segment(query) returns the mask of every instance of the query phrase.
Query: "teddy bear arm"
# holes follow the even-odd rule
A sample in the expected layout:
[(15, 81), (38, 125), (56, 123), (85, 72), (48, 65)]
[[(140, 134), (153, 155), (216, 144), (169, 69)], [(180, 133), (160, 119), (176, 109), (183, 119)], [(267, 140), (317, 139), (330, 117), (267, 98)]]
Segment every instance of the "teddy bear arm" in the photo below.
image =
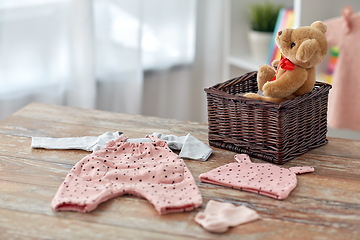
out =
[(281, 59), (275, 59), (277, 60), (273, 60), (271, 64), (271, 66), (274, 66), (272, 67), (277, 68), (278, 64), (280, 60)]
[(304, 68), (295, 67), (295, 69), (291, 71), (288, 71), (282, 75), (274, 81), (268, 82), (263, 86), (263, 91), (264, 95), (269, 97), (276, 98), (285, 98), (297, 91), (305, 82), (307, 79), (307, 72)]
[(265, 83), (271, 80), (275, 75), (275, 73), (276, 73), (274, 68), (268, 65), (264, 64), (260, 66), (258, 71), (257, 78), (258, 87), (260, 91), (263, 91), (263, 87)]
[(307, 79), (303, 85), (296, 91), (295, 90), (294, 95), (299, 96), (300, 96), (312, 91), (314, 87), (314, 85), (316, 81), (316, 74), (315, 67), (307, 70), (308, 71), (308, 75)]

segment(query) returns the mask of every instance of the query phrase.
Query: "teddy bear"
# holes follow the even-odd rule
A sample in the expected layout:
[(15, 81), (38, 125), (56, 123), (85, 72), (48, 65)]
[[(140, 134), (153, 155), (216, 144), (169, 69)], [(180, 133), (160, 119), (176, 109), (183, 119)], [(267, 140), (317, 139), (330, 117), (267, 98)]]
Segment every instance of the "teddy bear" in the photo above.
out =
[(280, 50), (281, 54), (281, 59), (272, 61), (271, 66), (264, 64), (259, 67), (257, 78), (258, 89), (262, 92), (264, 96), (254, 93), (248, 93), (243, 96), (250, 98), (268, 101), (276, 103), (280, 103), (287, 100), (293, 99), (296, 97), (312, 91), (316, 80), (316, 75), (315, 66), (321, 62), (326, 56), (328, 49), (328, 45), (326, 35), (327, 26), (320, 21), (316, 21), (309, 26), (300, 27), (295, 29), (285, 29), (278, 32), (275, 39), (276, 44)]

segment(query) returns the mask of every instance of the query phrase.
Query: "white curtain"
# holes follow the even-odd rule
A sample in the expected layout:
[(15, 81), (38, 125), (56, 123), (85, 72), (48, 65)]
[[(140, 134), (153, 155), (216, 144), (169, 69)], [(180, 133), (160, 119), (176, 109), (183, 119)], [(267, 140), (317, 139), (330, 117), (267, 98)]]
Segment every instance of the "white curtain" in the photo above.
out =
[(65, 87), (65, 83), (70, 76), (69, 69), (71, 64), (67, 59), (69, 54), (68, 41), (69, 7), (65, 4), (55, 2), (50, 4), (43, 3), (36, 5), (23, 1), (0, 1), (0, 82), (1, 86), (0, 91), (0, 118), (3, 118), (27, 103), (33, 101), (44, 101), (55, 104), (64, 104), (63, 96)]
[(206, 102), (204, 88), (222, 80), (222, 26), (223, 2), (218, 0), (52, 0), (1, 0), (0, 5), (0, 100), (0, 120), (21, 107), (33, 101), (85, 108), (95, 108), (104, 110), (190, 120), (206, 121)]
[(85, 108), (94, 108), (96, 89), (94, 63), (92, 13), (91, 1), (84, 0), (68, 1), (44, 1), (18, 0), (6, 1), (2, 0), (0, 4), (0, 82), (2, 86), (0, 98), (0, 117), (3, 118), (23, 106), (33, 101), (55, 104), (59, 104)]

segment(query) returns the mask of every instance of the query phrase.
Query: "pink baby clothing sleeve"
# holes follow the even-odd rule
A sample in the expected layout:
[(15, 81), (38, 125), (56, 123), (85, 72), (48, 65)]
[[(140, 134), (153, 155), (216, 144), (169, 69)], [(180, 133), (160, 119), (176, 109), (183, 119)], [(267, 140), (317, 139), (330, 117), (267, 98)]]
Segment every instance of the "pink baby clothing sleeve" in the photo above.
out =
[(52, 202), (52, 206), (55, 211), (71, 211), (88, 212), (94, 210), (101, 203), (115, 197), (125, 194), (129, 194), (142, 197), (148, 200), (160, 214), (189, 211), (202, 205), (202, 197), (194, 179), (191, 173), (181, 158), (176, 154), (170, 150), (165, 141), (160, 140), (153, 136), (147, 136), (153, 141), (149, 142), (131, 143), (126, 141), (127, 137), (122, 135), (114, 141), (110, 141), (104, 148), (85, 157), (73, 167), (59, 188)]
[(239, 206), (235, 206), (234, 204), (221, 202), (210, 200), (207, 204), (204, 211), (198, 213), (195, 217), (195, 221), (208, 231), (218, 233), (222, 233), (227, 231), (230, 227), (234, 227), (238, 225), (243, 224), (254, 221), (260, 218), (257, 212), (243, 205)]
[(301, 167), (291, 167), (288, 169), (298, 175), (299, 174), (314, 172), (316, 170), (312, 167), (308, 166), (305, 166)]
[(268, 163), (252, 163), (248, 155), (244, 154), (237, 154), (235, 157), (236, 163), (230, 163), (212, 170), (199, 176), (200, 180), (204, 182), (229, 187), (240, 190), (247, 191), (270, 197), (277, 199), (283, 199), (287, 198), (291, 191), (296, 187), (297, 183), (296, 173), (314, 172), (314, 168), (310, 167), (295, 167), (287, 169)]

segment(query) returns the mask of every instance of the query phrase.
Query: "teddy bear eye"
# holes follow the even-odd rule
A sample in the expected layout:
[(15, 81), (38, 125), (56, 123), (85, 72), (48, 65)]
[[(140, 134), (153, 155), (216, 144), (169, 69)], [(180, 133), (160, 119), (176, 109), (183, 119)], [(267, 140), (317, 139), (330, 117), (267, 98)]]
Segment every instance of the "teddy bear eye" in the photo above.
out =
[(296, 44), (294, 42), (291, 44), (291, 48), (293, 48)]

